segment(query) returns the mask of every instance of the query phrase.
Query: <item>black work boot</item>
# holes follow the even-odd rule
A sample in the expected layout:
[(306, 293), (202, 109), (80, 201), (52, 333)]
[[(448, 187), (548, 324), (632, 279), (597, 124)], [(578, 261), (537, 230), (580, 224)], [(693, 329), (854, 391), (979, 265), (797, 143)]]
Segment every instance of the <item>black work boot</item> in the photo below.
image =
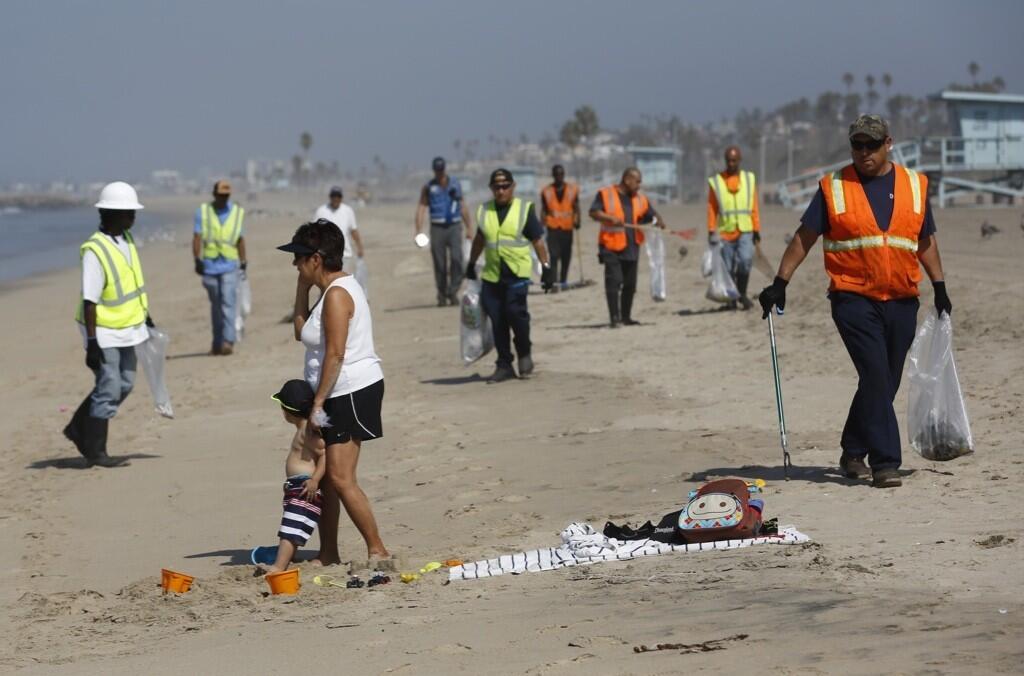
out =
[(83, 428), (82, 451), (90, 466), (97, 465), (103, 467), (116, 467), (130, 464), (127, 458), (108, 456), (106, 449), (109, 423), (108, 419), (87, 416), (84, 420)]
[(75, 445), (77, 450), (85, 457), (82, 444), (83, 436), (83, 425), (84, 419), (88, 417), (88, 412), (91, 405), (91, 395), (87, 395), (75, 412), (71, 420), (63, 430), (64, 436)]
[(511, 366), (498, 365), (492, 375), (487, 380), (488, 383), (497, 383), (504, 382), (508, 380), (512, 380), (517, 378), (516, 374)]
[(631, 311), (634, 298), (632, 295), (628, 295), (624, 293), (621, 300), (622, 316), (622, 323), (627, 326), (639, 324), (640, 323), (631, 317)]
[(744, 311), (750, 310), (753, 306), (753, 304), (747, 296), (747, 290), (749, 282), (749, 273), (737, 273), (736, 280), (737, 289), (740, 296), (738, 300), (741, 306)]
[(520, 355), (518, 358), (519, 373), (520, 377), (525, 377), (531, 375), (534, 369), (534, 366), (532, 358), (530, 354)]

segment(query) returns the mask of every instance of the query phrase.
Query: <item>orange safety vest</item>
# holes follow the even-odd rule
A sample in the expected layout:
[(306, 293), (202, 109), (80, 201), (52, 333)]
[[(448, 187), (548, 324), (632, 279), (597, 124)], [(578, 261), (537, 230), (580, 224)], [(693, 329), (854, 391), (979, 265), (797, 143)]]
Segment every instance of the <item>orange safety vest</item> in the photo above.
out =
[[(625, 250), (627, 246), (626, 228), (610, 226), (602, 222), (599, 235), (599, 245), (612, 252), (620, 252)], [(601, 189), (599, 193), (601, 197), (604, 212), (625, 221), (625, 216), (616, 184)], [(632, 219), (631, 224), (635, 225), (646, 214), (650, 207), (648, 199), (642, 194), (638, 192), (631, 198), (632, 208)], [(643, 230), (635, 229), (636, 244), (640, 245), (644, 243), (645, 239)]]
[(544, 221), (547, 227), (562, 230), (571, 230), (574, 225), (574, 207), (578, 194), (578, 188), (575, 184), (566, 182), (563, 193), (563, 200), (558, 200), (554, 184), (550, 184), (542, 191), (542, 198), (544, 206)]
[(917, 256), (919, 236), (924, 219), (927, 196), (927, 176), (894, 164), (895, 178), (893, 211), (888, 231), (884, 232), (879, 228), (857, 173), (852, 165), (823, 177), (819, 183), (827, 206), (829, 229), (823, 241), (824, 261), (830, 280), (829, 290), (853, 292), (880, 301), (917, 296), (921, 272)]

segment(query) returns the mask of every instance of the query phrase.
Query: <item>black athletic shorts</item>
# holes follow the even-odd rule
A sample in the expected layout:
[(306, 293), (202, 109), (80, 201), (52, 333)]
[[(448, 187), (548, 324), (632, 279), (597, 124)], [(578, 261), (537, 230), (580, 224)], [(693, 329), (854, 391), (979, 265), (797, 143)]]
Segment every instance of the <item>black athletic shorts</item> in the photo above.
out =
[(346, 443), (353, 439), (364, 441), (382, 437), (382, 427), (381, 411), (384, 392), (384, 383), (382, 379), (360, 390), (325, 400), (324, 411), (329, 419), (330, 427), (321, 427), (321, 435), (327, 445)]

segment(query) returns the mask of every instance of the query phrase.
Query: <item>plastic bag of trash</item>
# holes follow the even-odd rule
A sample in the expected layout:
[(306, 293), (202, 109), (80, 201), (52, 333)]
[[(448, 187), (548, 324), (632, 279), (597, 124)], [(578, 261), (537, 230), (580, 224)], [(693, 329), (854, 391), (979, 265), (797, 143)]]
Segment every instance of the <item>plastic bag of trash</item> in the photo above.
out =
[(460, 346), (462, 359), (465, 364), (471, 364), (487, 354), (493, 347), (493, 335), (490, 321), (483, 309), (481, 299), (481, 282), (477, 280), (467, 280), (465, 289), (461, 301), (460, 324)]
[(365, 294), (368, 296), (368, 269), (363, 257), (357, 257), (355, 262), (354, 275), (355, 278), (362, 288)]
[(162, 416), (168, 418), (174, 418), (173, 408), (164, 378), (164, 369), (169, 338), (166, 333), (154, 327), (149, 327), (149, 338), (144, 342), (135, 346), (135, 350), (138, 362), (141, 363), (153, 397), (155, 411)]
[(653, 229), (646, 237), (646, 248), (650, 272), (650, 291), (652, 299), (659, 302), (666, 300), (665, 251), (665, 245), (664, 236), (660, 229)]
[(950, 460), (973, 452), (974, 448), (972, 435), (953, 356), (951, 317), (947, 313), (941, 319), (933, 308), (928, 313), (918, 331), (909, 353), (908, 381), (908, 433), (911, 447), (925, 458), (931, 460)]
[(715, 302), (724, 303), (737, 300), (739, 296), (738, 290), (735, 285), (727, 268), (722, 253), (722, 244), (717, 242), (708, 247), (712, 254), (712, 270), (711, 279), (706, 294), (706, 298)]
[(242, 316), (247, 317), (251, 314), (252, 306), (252, 293), (251, 288), (246, 271), (242, 271), (240, 278), (238, 290), (238, 307)]
[(713, 261), (714, 254), (711, 247), (709, 246), (702, 255), (701, 262), (701, 271), (702, 277), (707, 278), (712, 277)]

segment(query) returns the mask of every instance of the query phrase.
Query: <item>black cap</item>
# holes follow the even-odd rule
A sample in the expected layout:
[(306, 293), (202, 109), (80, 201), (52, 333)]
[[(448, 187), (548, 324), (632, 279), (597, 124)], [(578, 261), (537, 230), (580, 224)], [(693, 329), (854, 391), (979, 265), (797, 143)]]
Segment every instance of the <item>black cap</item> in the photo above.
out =
[(330, 197), (338, 196), (339, 197), (343, 197), (342, 187), (337, 186), (333, 186), (328, 193)]
[(308, 418), (312, 409), (314, 394), (312, 387), (304, 380), (288, 380), (277, 393), (271, 397), (289, 411), (298, 415), (303, 418)]
[(514, 182), (514, 178), (509, 170), (502, 168), (498, 168), (491, 173), (489, 181), (489, 185), (493, 185), (498, 182)]
[(438, 156), (432, 160), (432, 167), (434, 171), (444, 170), (446, 166), (445, 158)]

